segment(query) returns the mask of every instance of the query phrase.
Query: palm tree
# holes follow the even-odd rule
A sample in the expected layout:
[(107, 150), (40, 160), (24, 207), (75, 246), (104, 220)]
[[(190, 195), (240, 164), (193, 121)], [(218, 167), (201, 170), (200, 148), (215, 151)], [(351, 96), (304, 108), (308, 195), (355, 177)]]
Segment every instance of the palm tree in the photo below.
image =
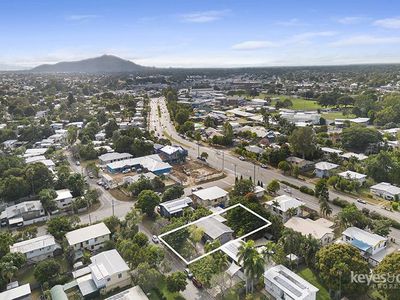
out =
[(332, 209), (329, 204), (328, 201), (320, 199), (320, 213), (324, 216), (328, 216), (332, 214)]
[(272, 258), (275, 253), (276, 248), (277, 246), (274, 242), (270, 241), (268, 241), (265, 245), (262, 254), (266, 262), (270, 262)]
[(250, 240), (246, 242), (243, 242), (239, 248), (238, 255), (238, 260), (242, 265), (244, 269), (244, 272), (246, 276), (246, 294), (251, 288), (251, 292), (253, 292), (254, 283), (254, 279), (261, 277), (264, 271), (265, 260), (263, 256), (256, 250), (254, 240)]
[(14, 276), (18, 270), (19, 269), (15, 266), (14, 266), (12, 262), (2, 262), (0, 266), (1, 274), (2, 278), (8, 282), (11, 282), (11, 280)]
[(286, 213), (288, 217), (289, 218), (290, 218), (297, 215), (297, 208), (293, 207), (292, 207), (288, 209), (287, 209)]

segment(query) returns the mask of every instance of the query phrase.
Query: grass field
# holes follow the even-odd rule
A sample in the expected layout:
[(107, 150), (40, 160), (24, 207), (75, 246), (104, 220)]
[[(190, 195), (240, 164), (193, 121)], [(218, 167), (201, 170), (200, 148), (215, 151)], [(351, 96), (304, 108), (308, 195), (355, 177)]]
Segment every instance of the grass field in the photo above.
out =
[[(269, 96), (272, 98), (279, 98), (282, 100), (286, 99), (290, 99), (292, 101), (293, 105), (290, 109), (299, 110), (316, 110), (322, 108), (318, 103), (317, 101), (304, 99), (305, 98), (296, 98), (288, 96), (283, 96), (279, 95), (281, 96)], [(272, 106), (274, 106), (276, 102), (274, 99), (271, 103)]]
[[(165, 298), (165, 299), (170, 300), (181, 300), (186, 298), (182, 297), (179, 293), (172, 293), (169, 291), (168, 290), (166, 286), (165, 280), (164, 280), (159, 284), (158, 285), (158, 289)], [(150, 300), (161, 300), (160, 296), (159, 295), (155, 290), (151, 290), (149, 297)]]
[(319, 281), (312, 271), (308, 268), (304, 268), (298, 272), (298, 275), (302, 277), (302, 278), (306, 280), (319, 289), (319, 291), (317, 294), (317, 300), (329, 300), (331, 299), (327, 290)]

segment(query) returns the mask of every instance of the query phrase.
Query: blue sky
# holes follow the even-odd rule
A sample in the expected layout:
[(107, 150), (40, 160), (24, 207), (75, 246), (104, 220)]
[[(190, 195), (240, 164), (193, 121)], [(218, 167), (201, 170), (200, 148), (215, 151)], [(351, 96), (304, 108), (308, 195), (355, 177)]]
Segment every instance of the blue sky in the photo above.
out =
[(337, 0), (333, 1), (317, 0), (151, 0), (144, 1), (134, 0), (0, 0), (0, 65), (13, 65), (29, 67), (44, 63), (53, 63), (63, 60), (76, 60), (106, 54), (113, 54), (144, 65), (166, 67), (213, 67), (346, 64), (361, 63), (400, 63), (400, 1), (378, 0)]

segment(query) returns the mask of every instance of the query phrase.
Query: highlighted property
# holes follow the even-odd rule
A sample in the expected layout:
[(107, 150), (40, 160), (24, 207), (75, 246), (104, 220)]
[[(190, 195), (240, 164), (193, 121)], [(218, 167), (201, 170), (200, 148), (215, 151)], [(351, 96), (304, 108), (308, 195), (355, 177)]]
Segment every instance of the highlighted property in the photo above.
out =
[[(184, 262), (187, 266), (199, 260), (220, 250), (224, 246), (240, 241), (265, 229), (272, 224), (271, 222), (245, 206), (239, 203), (216, 212), (212, 214), (169, 231), (158, 236), (159, 240)], [(212, 243), (220, 246), (211, 248), (212, 250), (207, 251), (207, 246)], [(242, 220), (241, 225), (231, 221), (233, 218)]]

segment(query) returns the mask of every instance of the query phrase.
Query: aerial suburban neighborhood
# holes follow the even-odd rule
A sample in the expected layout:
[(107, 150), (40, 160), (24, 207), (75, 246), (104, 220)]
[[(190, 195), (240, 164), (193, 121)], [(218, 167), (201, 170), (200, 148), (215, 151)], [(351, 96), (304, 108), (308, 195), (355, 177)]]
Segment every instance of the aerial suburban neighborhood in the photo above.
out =
[[(42, 300), (95, 299), (122, 300), (274, 300), (400, 300), (400, 74), (399, 37), (346, 36), (354, 31), (347, 27), (367, 28), (375, 35), (400, 28), (400, 19), (371, 1), (361, 7), (349, 4), (348, 10), (357, 12), (354, 16), (340, 17), (337, 8), (344, 5), (314, 3), (325, 17), (311, 24), (299, 17), (284, 21), (276, 16), (286, 13), (316, 15), (297, 2), (285, 0), (287, 5), (259, 3), (260, 8), (230, 0), (231, 9), (216, 9), (228, 1), (189, 4), (180, 0), (154, 5), (121, 1), (115, 8), (110, 1), (75, 1), (55, 3), (45, 0), (0, 5), (6, 21), (0, 19), (0, 28), (14, 25), (7, 15), (32, 20), (24, 27), (37, 26), (56, 43), (68, 41), (63, 50), (42, 52), (49, 55), (38, 58), (34, 47), (30, 59), (20, 56), (27, 51), (5, 32), (4, 45), (14, 45), (15, 51), (0, 50), (0, 300), (38, 299)], [(219, 46), (245, 31), (269, 35), (268, 40), (250, 40), (234, 44), (224, 55), (206, 48), (203, 44)], [(128, 46), (135, 39), (137, 48), (155, 33), (172, 38), (165, 45), (154, 38), (146, 52), (132, 52)], [(96, 48), (95, 55), (72, 55), (76, 52), (91, 53), (100, 34), (107, 42), (107, 47)], [(229, 31), (220, 27), (227, 20), (240, 22), (250, 9), (255, 15), (240, 25), (231, 23)], [(190, 60), (194, 40), (203, 40), (194, 48), (209, 55)], [(159, 51), (167, 55), (186, 45), (188, 50), (171, 57), (153, 56)], [(67, 45), (82, 35), (91, 42), (91, 46), (76, 40), (76, 49)], [(27, 43), (45, 41), (44, 36), (23, 36)], [(394, 53), (378, 47), (373, 51), (368, 47), (389, 42)], [(19, 25), (9, 29), (22, 39)], [(364, 46), (347, 52), (340, 47), (356, 47), (357, 42)], [(61, 36), (53, 35), (53, 27), (63, 29)], [(120, 23), (127, 12), (132, 13), (126, 23)], [(53, 19), (62, 13), (62, 25)], [(274, 39), (275, 34), (283, 35), (280, 41)], [(119, 53), (99, 55), (98, 51)], [(272, 34), (257, 30), (277, 30)], [(288, 30), (296, 34), (285, 38)], [(190, 6), (193, 13), (183, 13)]]

